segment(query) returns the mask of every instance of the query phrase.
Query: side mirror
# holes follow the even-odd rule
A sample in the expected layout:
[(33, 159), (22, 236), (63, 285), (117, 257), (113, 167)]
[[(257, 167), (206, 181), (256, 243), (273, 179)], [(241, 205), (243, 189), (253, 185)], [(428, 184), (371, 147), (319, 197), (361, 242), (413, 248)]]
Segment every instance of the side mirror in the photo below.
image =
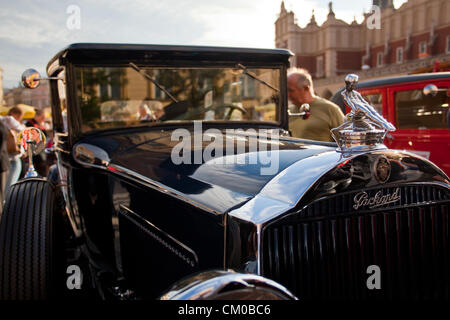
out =
[(60, 80), (64, 81), (64, 77), (50, 77), (42, 78), (38, 71), (34, 69), (26, 69), (22, 74), (21, 81), (23, 86), (30, 89), (34, 89), (38, 87), (40, 83), (40, 80)]
[(37, 155), (45, 149), (46, 143), (46, 137), (44, 133), (40, 129), (32, 127), (28, 127), (21, 132), (18, 137), (19, 142), (28, 154), (29, 168), (25, 176), (25, 178), (33, 177), (37, 177), (38, 175), (34, 168), (33, 161), (33, 155)]
[(439, 90), (437, 86), (433, 84), (428, 84), (430, 85), (426, 85), (423, 89), (423, 95), (426, 96), (436, 96)]
[(302, 104), (299, 109), (298, 112), (292, 112), (292, 111), (288, 109), (288, 115), (291, 117), (301, 117), (304, 119), (308, 119), (310, 115), (310, 108), (309, 104)]
[(429, 84), (423, 88), (423, 95), (426, 96), (432, 96), (432, 97), (436, 96), (438, 92), (446, 92), (447, 96), (450, 96), (450, 90), (449, 90), (445, 88), (441, 88), (439, 89), (436, 85), (432, 84)]
[(41, 78), (39, 72), (34, 69), (26, 69), (22, 74), (22, 83), (24, 87), (31, 89), (37, 88), (39, 85)]

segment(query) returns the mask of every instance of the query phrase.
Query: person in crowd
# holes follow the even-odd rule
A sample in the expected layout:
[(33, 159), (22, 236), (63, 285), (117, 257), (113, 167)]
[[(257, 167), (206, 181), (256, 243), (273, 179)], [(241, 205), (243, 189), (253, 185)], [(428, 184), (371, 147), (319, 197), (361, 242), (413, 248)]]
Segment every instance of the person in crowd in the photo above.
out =
[(160, 119), (164, 114), (164, 108), (161, 102), (159, 101), (148, 101), (146, 102), (142, 102), (140, 106), (139, 107), (139, 114), (138, 116), (139, 120), (156, 121)]
[[(18, 133), (25, 129), (25, 126), (21, 123), (23, 115), (23, 111), (18, 107), (13, 107), (8, 111), (8, 115), (0, 118), (0, 119), (6, 127), (9, 132), (8, 134), (13, 136), (14, 142), (17, 146), (17, 138)], [(22, 169), (22, 163), (21, 158), (24, 153), (23, 148), (19, 148), (18, 150), (9, 151), (10, 169), (6, 180), (5, 187), (5, 192), (7, 193), (11, 185), (17, 182), (20, 176)]]
[[(38, 174), (43, 177), (47, 176), (48, 169), (47, 158), (45, 151), (41, 151), (40, 153), (33, 156), (33, 164)], [(36, 109), (34, 117), (25, 123), (26, 127), (33, 127), (42, 130), (47, 137), (45, 122), (45, 112), (41, 109)]]
[(153, 113), (150, 109), (147, 104), (143, 103), (139, 106), (139, 120), (144, 121), (148, 121), (155, 120), (154, 114)]
[(334, 141), (331, 135), (330, 130), (342, 124), (345, 120), (345, 116), (337, 105), (327, 100), (316, 95), (314, 91), (312, 78), (308, 71), (304, 69), (296, 69), (288, 74), (288, 97), (291, 103), (300, 109), (303, 104), (309, 104), (310, 116), (306, 118), (297, 117), (290, 119), (289, 127), (293, 136), (306, 139), (324, 141)]
[(151, 104), (151, 109), (153, 112), (153, 113), (155, 120), (158, 120), (165, 114), (163, 104), (159, 101), (153, 101), (152, 106)]
[(5, 191), (6, 181), (10, 167), (9, 156), (7, 150), (7, 145), (6, 147), (8, 135), (9, 133), (7, 127), (3, 123), (3, 121), (0, 121), (0, 218), (3, 208), (3, 203), (5, 199)]
[(33, 118), (29, 120), (25, 123), (26, 127), (34, 127), (39, 129), (45, 132), (46, 129), (45, 124), (45, 115), (43, 110), (41, 109), (36, 109), (35, 112), (35, 114)]

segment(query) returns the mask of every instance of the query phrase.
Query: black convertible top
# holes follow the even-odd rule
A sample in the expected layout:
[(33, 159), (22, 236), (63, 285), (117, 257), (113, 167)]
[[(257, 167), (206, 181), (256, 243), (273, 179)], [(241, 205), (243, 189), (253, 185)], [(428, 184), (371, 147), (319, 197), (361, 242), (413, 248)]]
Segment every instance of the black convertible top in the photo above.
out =
[[(103, 63), (133, 60), (139, 62), (168, 61), (172, 60), (181, 61), (197, 61), (201, 60), (215, 62), (228, 62), (244, 61), (259, 62), (271, 62), (288, 63), (288, 59), (293, 56), (292, 52), (286, 49), (267, 49), (227, 47), (198, 46), (176, 45), (125, 44), (97, 43), (74, 43), (62, 50), (51, 59), (47, 66), (47, 71), (50, 75), (55, 67), (64, 64), (67, 60), (73, 63)], [(56, 61), (60, 62), (55, 64)]]

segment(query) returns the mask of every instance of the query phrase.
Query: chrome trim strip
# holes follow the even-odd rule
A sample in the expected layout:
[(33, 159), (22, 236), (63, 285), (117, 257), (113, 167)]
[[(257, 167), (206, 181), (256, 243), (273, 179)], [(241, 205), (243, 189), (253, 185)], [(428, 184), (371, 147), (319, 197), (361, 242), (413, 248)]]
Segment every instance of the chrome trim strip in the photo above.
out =
[(332, 142), (320, 141), (305, 139), (295, 137), (285, 136), (281, 136), (280, 135), (279, 140), (293, 143), (298, 143), (310, 145), (321, 146), (335, 148), (338, 146), (336, 142)]
[[(335, 148), (338, 146), (336, 142), (329, 142), (313, 140), (305, 139), (294, 137), (284, 135), (284, 129), (278, 129), (268, 128), (266, 129), (259, 129), (258, 132), (253, 133), (247, 130), (239, 131), (235, 131), (232, 133), (226, 133), (229, 135), (248, 137), (253, 137), (258, 138), (262, 140), (267, 140), (271, 141), (272, 140), (267, 138), (270, 137), (270, 131), (276, 130), (280, 131), (277, 136), (277, 139), (282, 142), (298, 143), (318, 146), (322, 146)], [(260, 137), (259, 131), (266, 130), (267, 135), (263, 137)]]
[(58, 151), (66, 154), (70, 154), (70, 152), (60, 147), (61, 144), (65, 142), (62, 138), (66, 138), (68, 137), (68, 133), (66, 133), (56, 132), (54, 136), (54, 145), (55, 151)]
[[(166, 232), (162, 230), (146, 219), (143, 218), (133, 211), (125, 206), (121, 204), (120, 207), (122, 216), (126, 218), (131, 222), (150, 236), (156, 241), (162, 245), (189, 265), (194, 268), (198, 265), (199, 261), (198, 257), (194, 250), (193, 250)], [(157, 234), (155, 234), (155, 231), (161, 235), (165, 236), (168, 240), (172, 242), (188, 253), (192, 257), (189, 257), (178, 249), (171, 245), (167, 240), (163, 239)]]
[(155, 181), (126, 168), (119, 165), (111, 164), (105, 169), (110, 168), (114, 170), (108, 170), (109, 172), (114, 173), (141, 183), (153, 189), (158, 191), (172, 196), (178, 199), (191, 204), (192, 205), (203, 210), (217, 215), (221, 214), (221, 213), (205, 205), (195, 201), (189, 198), (182, 193), (178, 191), (163, 184), (159, 183)]
[(263, 225), (259, 224), (257, 226), (256, 224), (257, 242), (257, 251), (255, 254), (255, 256), (257, 263), (256, 262), (257, 275), (263, 275), (261, 274), (262, 272), (261, 268), (262, 264), (261, 256), (262, 248), (262, 242), (261, 244), (262, 238), (262, 226)]

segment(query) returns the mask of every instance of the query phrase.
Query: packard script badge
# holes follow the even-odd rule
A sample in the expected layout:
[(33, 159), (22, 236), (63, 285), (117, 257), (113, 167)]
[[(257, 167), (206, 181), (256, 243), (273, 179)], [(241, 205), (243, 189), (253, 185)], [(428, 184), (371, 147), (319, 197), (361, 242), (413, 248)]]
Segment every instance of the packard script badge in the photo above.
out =
[(384, 206), (388, 204), (394, 203), (401, 200), (400, 189), (396, 188), (393, 193), (389, 194), (383, 194), (383, 191), (379, 191), (372, 197), (369, 196), (367, 192), (363, 191), (355, 195), (353, 208), (356, 210), (363, 207), (369, 207), (369, 209), (372, 209)]
[(391, 166), (388, 160), (385, 156), (381, 156), (375, 161), (374, 170), (374, 175), (376, 179), (379, 183), (384, 183), (389, 179), (391, 171)]

